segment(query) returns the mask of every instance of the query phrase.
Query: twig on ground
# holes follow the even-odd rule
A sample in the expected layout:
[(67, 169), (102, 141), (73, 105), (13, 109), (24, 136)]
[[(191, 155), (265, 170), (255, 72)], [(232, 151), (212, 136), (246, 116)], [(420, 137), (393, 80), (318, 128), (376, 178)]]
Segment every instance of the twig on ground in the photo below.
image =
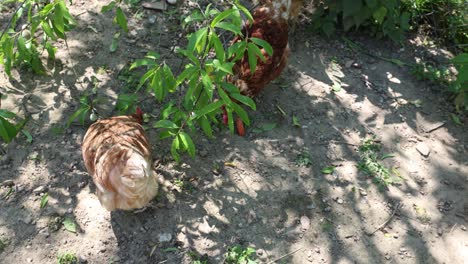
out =
[(301, 247), (297, 249), (278, 258), (270, 262), (268, 262), (268, 264), (272, 264), (284, 258), (294, 254), (303, 248), (304, 247)]
[(374, 235), (377, 231), (382, 229), (384, 227), (389, 223), (396, 213), (402, 206), (401, 202), (400, 204), (399, 202), (395, 207), (388, 219), (383, 223), (376, 229), (372, 232), (371, 233), (367, 233), (368, 236), (370, 236)]

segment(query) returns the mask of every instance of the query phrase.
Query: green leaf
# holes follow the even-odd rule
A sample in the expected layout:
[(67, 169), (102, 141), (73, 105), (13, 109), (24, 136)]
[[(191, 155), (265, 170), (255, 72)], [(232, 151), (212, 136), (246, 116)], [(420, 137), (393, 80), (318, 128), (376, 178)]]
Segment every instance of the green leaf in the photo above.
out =
[(338, 92), (341, 91), (342, 87), (341, 84), (340, 84), (336, 82), (335, 82), (332, 87), (332, 89), (334, 92)]
[(72, 122), (76, 119), (78, 118), (82, 126), (83, 124), (84, 126), (85, 115), (86, 117), (87, 112), (91, 110), (89, 106), (82, 106), (68, 119), (67, 123), (67, 127), (69, 127)]
[(239, 117), (246, 125), (250, 125), (250, 121), (247, 113), (242, 107), (237, 104), (233, 103), (232, 106), (234, 110), (234, 111)]
[(158, 68), (152, 78), (150, 85), (151, 88), (155, 94), (159, 102), (162, 102), (165, 97), (166, 93), (166, 89), (165, 88), (162, 84), (162, 69), (160, 68)]
[(253, 21), (253, 17), (249, 11), (246, 7), (237, 2), (236, 1), (235, 6), (238, 8), (244, 13), (250, 22), (251, 24)]
[(451, 63), (457, 64), (468, 65), (468, 53), (461, 53), (451, 60), (453, 62)]
[(64, 16), (62, 8), (58, 5), (56, 5), (54, 9), (54, 15), (52, 20), (53, 26), (54, 24), (54, 29), (61, 33), (61, 37), (63, 38), (63, 34), (65, 33), (64, 22)]
[(383, 6), (380, 7), (380, 8), (375, 11), (374, 10), (373, 17), (377, 22), (378, 24), (382, 24), (384, 20), (387, 13), (387, 9)]
[(118, 43), (119, 39), (114, 37), (112, 40), (111, 44), (109, 48), (109, 51), (112, 53), (116, 51), (118, 47)]
[(143, 59), (139, 59), (132, 63), (129, 69), (130, 70), (132, 70), (139, 67), (144, 66), (155, 66), (156, 64), (156, 63), (153, 59), (149, 59), (145, 58)]
[(222, 62), (226, 61), (225, 60), (225, 51), (221, 42), (219, 38), (215, 32), (211, 30), (210, 35), (210, 41), (215, 50), (216, 56), (216, 58)]
[(324, 168), (320, 171), (324, 174), (332, 174), (335, 170), (336, 167), (334, 166), (329, 166)]
[(217, 24), (233, 14), (233, 13), (237, 11), (233, 9), (228, 9), (218, 14), (213, 20), (210, 25), (211, 28), (214, 28)]
[(32, 143), (33, 139), (33, 138), (29, 131), (23, 129), (23, 130), (20, 131), (25, 135), (27, 139), (26, 139), (28, 143)]
[(298, 120), (298, 119), (294, 114), (292, 118), (293, 124), (293, 125), (297, 127), (301, 127), (301, 125)]
[(164, 78), (163, 79), (163, 87), (170, 92), (174, 92), (176, 89), (176, 81), (170, 67), (166, 64), (165, 63), (162, 69), (163, 72), (162, 73)]
[(221, 87), (218, 87), (218, 93), (220, 96), (222, 100), (227, 106), (231, 106), (233, 105), (232, 101), (228, 95), (226, 93)]
[(207, 117), (206, 116), (202, 116), (200, 119), (200, 125), (205, 134), (210, 138), (213, 138), (213, 131), (210, 123)]
[(253, 110), (255, 111), (256, 109), (256, 105), (255, 103), (250, 97), (246, 96), (236, 93), (231, 93), (230, 96), (240, 102), (248, 106)]
[(257, 56), (260, 57), (261, 60), (265, 62), (266, 59), (265, 58), (258, 47), (254, 44), (250, 43), (247, 44), (248, 55), (248, 59), (251, 72), (252, 75), (255, 71), (257, 66)]
[(209, 28), (205, 27), (193, 33), (189, 36), (189, 44), (187, 45), (187, 49), (192, 52), (196, 49), (199, 54), (201, 54), (205, 47), (206, 41), (207, 39), (208, 29)]
[(221, 64), (219, 60), (218, 59), (214, 59), (212, 65), (215, 69), (232, 75), (233, 73), (232, 69), (234, 65), (234, 63), (232, 62), (228, 62)]
[(184, 132), (180, 132), (179, 137), (180, 135), (180, 139), (182, 142), (189, 155), (193, 158), (195, 157), (195, 146), (191, 138), (188, 134)]
[(125, 15), (120, 7), (117, 7), (116, 11), (116, 15), (115, 19), (117, 23), (120, 27), (120, 28), (126, 32), (128, 32), (127, 20)]
[(46, 193), (41, 197), (40, 204), (40, 208), (42, 209), (48, 204), (48, 200), (49, 196), (48, 193)]
[(15, 126), (8, 121), (2, 117), (0, 117), (0, 135), (5, 142), (7, 143), (11, 142), (12, 139), (16, 137), (17, 133), (19, 132)]
[(276, 129), (277, 124), (275, 123), (265, 123), (267, 124), (263, 124), (261, 127), (262, 130), (265, 131), (269, 131), (274, 129), (275, 127)]
[(101, 8), (101, 13), (104, 13), (109, 11), (114, 8), (116, 4), (115, 1), (111, 1), (110, 3), (106, 5)]
[(115, 108), (122, 114), (126, 112), (130, 109), (131, 109), (138, 99), (138, 96), (135, 94), (126, 94), (122, 93), (118, 95), (116, 106)]
[(40, 25), (43, 30), (48, 37), (55, 41), (56, 39), (57, 41), (57, 37), (53, 30), (49, 24), (49, 22), (44, 20), (45, 21), (41, 21)]
[(451, 118), (454, 123), (458, 125), (463, 125), (463, 124), (458, 116), (452, 113), (451, 114)]
[(230, 23), (224, 22), (218, 22), (215, 27), (220, 28), (225, 30), (230, 31), (237, 35), (241, 35), (241, 32), (240, 27), (238, 27)]
[(273, 49), (271, 45), (266, 41), (262, 39), (253, 37), (251, 37), (250, 40), (256, 44), (261, 47), (266, 51), (269, 56), (272, 56), (273, 54)]
[(204, 71), (202, 69), (201, 74), (203, 86), (207, 95), (211, 102), (213, 95), (213, 85), (211, 79), (208, 74)]
[(194, 112), (195, 113), (192, 118), (193, 119), (204, 116), (216, 110), (219, 110), (224, 104), (224, 102), (220, 100), (216, 101), (207, 105), (201, 109)]
[(10, 111), (2, 109), (0, 109), (0, 117), (7, 118), (9, 119), (17, 117), (18, 116), (14, 113)]
[(178, 125), (173, 122), (169, 120), (159, 120), (159, 121), (155, 123), (153, 127), (156, 128), (161, 128), (174, 129), (178, 129), (179, 127)]
[(73, 219), (67, 217), (62, 221), (62, 225), (63, 223), (65, 229), (70, 232), (75, 233), (77, 232), (76, 224)]
[(171, 153), (175, 161), (179, 162), (180, 160), (180, 154), (179, 156), (178, 151), (180, 148), (180, 143), (179, 138), (177, 135), (176, 138), (175, 136), (171, 145)]

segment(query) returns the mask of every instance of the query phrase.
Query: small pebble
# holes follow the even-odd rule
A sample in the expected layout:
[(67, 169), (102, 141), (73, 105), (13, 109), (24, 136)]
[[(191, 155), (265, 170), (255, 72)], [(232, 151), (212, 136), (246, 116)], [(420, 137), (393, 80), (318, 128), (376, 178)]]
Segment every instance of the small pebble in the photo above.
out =
[(169, 242), (172, 240), (172, 235), (169, 233), (162, 233), (164, 234), (159, 234), (159, 235), (158, 239), (160, 243)]
[(344, 201), (340, 198), (338, 198), (336, 202), (339, 204), (343, 204)]
[(44, 186), (40, 186), (36, 188), (32, 191), (36, 194), (44, 193), (47, 189), (48, 188)]

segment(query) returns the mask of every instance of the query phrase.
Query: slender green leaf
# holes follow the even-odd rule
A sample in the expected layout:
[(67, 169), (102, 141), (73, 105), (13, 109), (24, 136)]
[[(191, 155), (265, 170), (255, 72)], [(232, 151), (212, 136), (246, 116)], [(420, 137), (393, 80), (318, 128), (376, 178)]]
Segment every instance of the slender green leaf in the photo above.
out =
[(179, 162), (180, 160), (180, 156), (178, 152), (179, 148), (180, 150), (180, 145), (179, 138), (177, 135), (176, 138), (175, 136), (171, 145), (171, 153), (175, 161)]
[(256, 105), (254, 101), (249, 97), (239, 94), (236, 93), (232, 94), (231, 92), (230, 96), (235, 99), (244, 104), (248, 106), (253, 110), (255, 111), (256, 109)]
[(23, 130), (20, 131), (26, 136), (26, 139), (28, 143), (32, 143), (33, 142), (33, 138), (29, 131), (23, 129)]
[(206, 116), (202, 116), (200, 119), (200, 125), (205, 134), (210, 138), (214, 137), (213, 136), (213, 131), (210, 123), (207, 117)]
[(116, 23), (120, 26), (120, 28), (126, 32), (128, 32), (127, 20), (125, 15), (120, 7), (117, 7), (116, 11), (116, 15), (115, 19)]
[(41, 196), (40, 204), (40, 208), (43, 209), (48, 203), (49, 197), (48, 193), (44, 193), (42, 197)]
[(224, 104), (224, 102), (220, 100), (216, 101), (207, 105), (201, 109), (196, 111), (195, 112), (194, 116), (191, 118), (194, 119), (203, 116), (204, 116), (216, 110), (219, 110)]
[(193, 158), (195, 157), (195, 146), (191, 138), (187, 133), (183, 132), (182, 131), (179, 135), (182, 142), (189, 155)]
[(65, 229), (70, 232), (75, 233), (77, 232), (76, 224), (74, 220), (68, 217), (64, 219), (62, 223), (63, 224)]
[(222, 21), (233, 14), (233, 13), (237, 11), (233, 9), (228, 9), (218, 14), (213, 20), (210, 25), (213, 28), (218, 25), (218, 23)]
[(115, 7), (116, 4), (115, 1), (111, 1), (110, 3), (106, 5), (101, 8), (101, 13), (103, 13), (107, 12), (111, 10)]
[(324, 174), (332, 174), (335, 170), (335, 166), (329, 166), (324, 168), (320, 171)]
[(220, 28), (225, 30), (230, 31), (237, 35), (241, 35), (241, 32), (240, 27), (238, 27), (230, 23), (226, 22), (218, 22), (215, 27)]
[(12, 139), (16, 137), (17, 133), (19, 132), (17, 128), (12, 124), (8, 121), (2, 117), (0, 117), (0, 135), (5, 142), (7, 143), (11, 142)]
[(262, 39), (253, 37), (251, 37), (250, 40), (256, 44), (264, 49), (269, 56), (272, 56), (273, 54), (273, 49), (271, 45), (266, 41)]
[(173, 129), (177, 129), (180, 127), (173, 122), (169, 120), (160, 120), (156, 122), (153, 127), (156, 128), (162, 128)]
[(233, 103), (232, 106), (234, 110), (234, 111), (239, 117), (246, 125), (250, 125), (250, 120), (249, 120), (247, 112), (240, 106), (237, 104)]
[(224, 62), (225, 60), (225, 51), (221, 42), (219, 38), (215, 32), (211, 30), (210, 35), (210, 41), (215, 50), (216, 56), (216, 57), (220, 62)]
[(212, 81), (210, 77), (206, 72), (202, 70), (201, 73), (202, 80), (203, 86), (205, 90), (206, 94), (207, 94), (209, 99), (212, 100), (213, 94), (213, 86)]

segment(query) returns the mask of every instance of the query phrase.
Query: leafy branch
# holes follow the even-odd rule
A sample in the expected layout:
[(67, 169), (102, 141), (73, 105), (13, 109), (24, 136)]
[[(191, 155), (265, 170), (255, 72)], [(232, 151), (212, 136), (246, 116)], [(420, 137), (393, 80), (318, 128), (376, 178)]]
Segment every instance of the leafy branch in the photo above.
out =
[[(208, 5), (204, 11), (194, 12), (183, 20), (183, 26), (197, 25), (194, 32), (190, 33), (187, 37), (188, 42), (185, 48), (180, 48), (174, 51), (186, 61), (180, 74), (175, 74), (158, 53), (150, 52), (143, 58), (136, 61), (129, 68), (146, 67), (147, 71), (141, 77), (137, 90), (145, 86), (148, 93), (152, 94), (159, 103), (166, 102), (162, 109), (158, 120), (153, 123), (153, 127), (161, 130), (159, 135), (161, 139), (172, 138), (171, 153), (175, 160), (180, 161), (180, 152), (187, 152), (190, 156), (195, 157), (195, 146), (190, 135), (199, 128), (209, 137), (213, 137), (213, 125), (219, 124), (217, 116), (221, 111), (222, 106), (226, 110), (229, 120), (228, 124), (230, 131), (234, 133), (234, 114), (238, 115), (241, 120), (249, 126), (250, 122), (247, 113), (243, 106), (256, 110), (255, 102), (250, 98), (241, 94), (238, 88), (229, 81), (234, 74), (233, 70), (234, 64), (247, 54), (251, 72), (255, 71), (258, 59), (265, 61), (266, 59), (262, 50), (271, 57), (273, 51), (271, 46), (266, 42), (260, 39), (243, 36), (241, 13), (245, 14), (248, 19), (253, 20), (250, 12), (236, 0), (231, 8), (221, 11)], [(233, 34), (239, 40), (226, 48), (221, 41), (220, 36), (226, 32)], [(179, 91), (179, 104), (167, 98)]]

